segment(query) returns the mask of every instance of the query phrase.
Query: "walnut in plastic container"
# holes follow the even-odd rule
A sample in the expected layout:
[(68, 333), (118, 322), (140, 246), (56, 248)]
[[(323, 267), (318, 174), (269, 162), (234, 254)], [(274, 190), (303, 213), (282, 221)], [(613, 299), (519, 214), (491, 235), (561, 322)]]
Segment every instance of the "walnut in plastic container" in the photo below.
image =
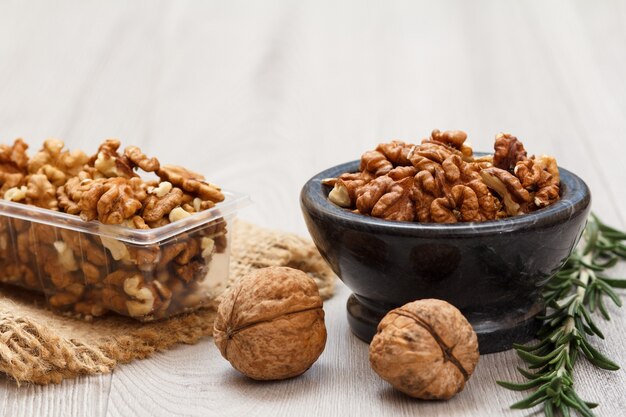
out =
[[(238, 209), (248, 202), (247, 196), (222, 191), (198, 174), (180, 167), (161, 166), (156, 159), (146, 157), (137, 147), (127, 147), (123, 153), (118, 152), (119, 140), (106, 140), (91, 159), (79, 151), (64, 151), (62, 141), (47, 140), (42, 150), (30, 159), (25, 155), (26, 145), (20, 139), (12, 146), (0, 145), (0, 208), (0, 282), (43, 293), (52, 308), (74, 315), (89, 318), (115, 312), (144, 322), (167, 317), (207, 305), (224, 290), (227, 281), (232, 230), (229, 226)], [(138, 169), (155, 173), (159, 179), (144, 180), (134, 172)]]
[(246, 197), (228, 194), (223, 206), (189, 216), (182, 220), (157, 229), (130, 229), (123, 226), (102, 225), (95, 222), (86, 223), (74, 216), (0, 200), (0, 282), (18, 286), (44, 293), (51, 308), (87, 317), (99, 316), (111, 311), (143, 321), (158, 319), (192, 310), (207, 304), (224, 290), (228, 275), (231, 231), (227, 226)]

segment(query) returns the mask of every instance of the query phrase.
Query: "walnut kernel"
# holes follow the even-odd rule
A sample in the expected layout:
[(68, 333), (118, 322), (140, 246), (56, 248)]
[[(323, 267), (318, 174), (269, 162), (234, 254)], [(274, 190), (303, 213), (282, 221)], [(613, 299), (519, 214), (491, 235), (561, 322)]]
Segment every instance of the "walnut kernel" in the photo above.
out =
[(330, 192), (328, 196), (329, 200), (337, 205), (341, 207), (349, 207), (352, 205), (352, 201), (350, 197), (348, 189), (343, 183), (340, 179), (334, 186), (334, 187)]
[(52, 244), (58, 253), (58, 260), (60, 265), (68, 271), (75, 271), (79, 268), (75, 258), (73, 252), (69, 246), (65, 242), (61, 241), (57, 241)]
[(26, 194), (28, 190), (26, 186), (22, 186), (20, 187), (14, 187), (7, 190), (4, 194), (4, 199), (10, 201), (21, 201), (26, 199)]
[(155, 299), (153, 292), (147, 287), (143, 285), (143, 280), (141, 275), (135, 275), (125, 280), (123, 286), (124, 292), (135, 299), (126, 301), (126, 306), (131, 317), (138, 317), (147, 315), (153, 310)]
[(160, 198), (164, 197), (167, 194), (172, 190), (172, 185), (170, 182), (166, 181), (161, 181), (158, 186), (148, 190), (150, 194), (153, 194)]
[(169, 218), (170, 222), (173, 222), (178, 221), (190, 216), (191, 214), (186, 211), (181, 207), (177, 207), (173, 209), (172, 209), (169, 214)]

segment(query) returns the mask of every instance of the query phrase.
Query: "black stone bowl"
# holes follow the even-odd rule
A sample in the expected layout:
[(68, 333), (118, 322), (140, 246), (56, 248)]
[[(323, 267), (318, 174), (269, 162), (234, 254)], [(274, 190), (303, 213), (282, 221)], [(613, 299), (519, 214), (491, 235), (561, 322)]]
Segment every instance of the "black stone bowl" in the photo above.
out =
[(379, 322), (388, 311), (416, 299), (433, 298), (446, 300), (461, 310), (477, 332), (481, 354), (509, 349), (513, 343), (525, 343), (533, 337), (540, 323), (535, 317), (544, 310), (541, 291), (546, 282), (565, 262), (582, 234), (590, 207), (591, 196), (587, 185), (573, 173), (561, 168), (561, 200), (536, 212), (500, 220), (476, 223), (432, 224), (389, 221), (354, 213), (333, 204), (327, 198), (330, 188), (321, 184), (321, 179), (335, 177), (343, 173), (357, 171), (359, 162), (353, 161), (326, 170), (316, 175), (305, 184), (301, 193), (301, 206), (308, 229), (319, 251), (335, 272), (353, 292), (347, 302), (348, 320), (354, 334), (366, 342), (371, 341)]

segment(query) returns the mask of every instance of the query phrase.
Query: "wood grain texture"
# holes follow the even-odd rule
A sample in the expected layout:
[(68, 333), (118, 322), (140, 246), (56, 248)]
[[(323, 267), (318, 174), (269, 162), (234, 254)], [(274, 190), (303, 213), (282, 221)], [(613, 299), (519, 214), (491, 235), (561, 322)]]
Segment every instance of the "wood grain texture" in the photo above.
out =
[[(561, 165), (581, 175), (593, 190), (593, 207), (607, 222), (626, 228), (626, 82), (626, 4), (618, 0), (601, 2), (575, 1), (389, 1), (227, 2), (203, 1), (42, 1), (0, 1), (0, 140), (5, 143), (20, 135), (35, 145), (50, 135), (63, 138), (69, 146), (93, 149), (105, 137), (119, 137), (168, 162), (183, 163), (208, 174), (212, 182), (250, 194), (256, 204), (240, 216), (257, 224), (307, 234), (297, 202), (300, 188), (309, 177), (327, 167), (355, 158), (379, 141), (395, 138), (419, 140), (435, 127), (466, 129), (476, 150), (490, 150), (495, 133), (508, 130), (522, 139), (530, 152), (554, 154)], [(11, 381), (0, 379), (0, 414), (10, 416), (245, 415), (524, 416), (507, 408), (522, 395), (496, 387), (497, 379), (520, 380), (513, 367), (521, 363), (512, 351), (484, 356), (465, 391), (449, 402), (415, 402), (393, 391), (368, 368), (367, 346), (350, 334), (344, 314), (348, 289), (340, 284), (337, 295), (327, 303), (328, 346), (319, 361), (301, 379), (261, 384), (242, 378), (221, 357), (210, 339), (120, 367), (111, 375), (83, 378), (56, 386), (17, 386)], [(585, 399), (601, 402), (598, 416), (626, 415), (626, 371), (602, 372), (581, 361), (575, 384)], [(607, 340), (599, 348), (626, 366), (624, 313), (614, 309), (614, 320), (601, 324)], [(613, 275), (626, 275), (623, 265)]]

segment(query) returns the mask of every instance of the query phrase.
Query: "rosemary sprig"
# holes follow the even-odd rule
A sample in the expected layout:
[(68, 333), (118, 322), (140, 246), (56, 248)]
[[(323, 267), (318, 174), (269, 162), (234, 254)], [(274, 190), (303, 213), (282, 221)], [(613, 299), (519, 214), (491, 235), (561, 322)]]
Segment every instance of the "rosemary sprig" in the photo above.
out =
[(529, 371), (518, 367), (519, 372), (529, 381), (522, 383), (498, 381), (499, 385), (512, 390), (535, 390), (531, 395), (511, 406), (516, 409), (526, 409), (542, 404), (546, 417), (551, 417), (559, 413), (565, 417), (569, 417), (574, 410), (584, 417), (594, 417), (593, 409), (597, 404), (582, 400), (574, 389), (573, 368), (580, 353), (594, 366), (608, 370), (618, 370), (619, 366), (596, 349), (588, 339), (594, 335), (604, 340), (604, 336), (591, 317), (597, 310), (605, 320), (611, 320), (604, 299), (608, 297), (618, 308), (622, 305), (619, 296), (615, 293), (614, 288), (626, 288), (626, 280), (609, 278), (603, 272), (613, 266), (621, 259), (626, 259), (626, 234), (608, 226), (592, 214), (589, 219), (583, 235), (583, 239), (560, 271), (551, 278), (543, 293), (547, 307), (546, 315), (542, 317), (543, 325), (537, 335), (538, 343), (533, 345), (515, 345), (518, 354), (528, 365)]

